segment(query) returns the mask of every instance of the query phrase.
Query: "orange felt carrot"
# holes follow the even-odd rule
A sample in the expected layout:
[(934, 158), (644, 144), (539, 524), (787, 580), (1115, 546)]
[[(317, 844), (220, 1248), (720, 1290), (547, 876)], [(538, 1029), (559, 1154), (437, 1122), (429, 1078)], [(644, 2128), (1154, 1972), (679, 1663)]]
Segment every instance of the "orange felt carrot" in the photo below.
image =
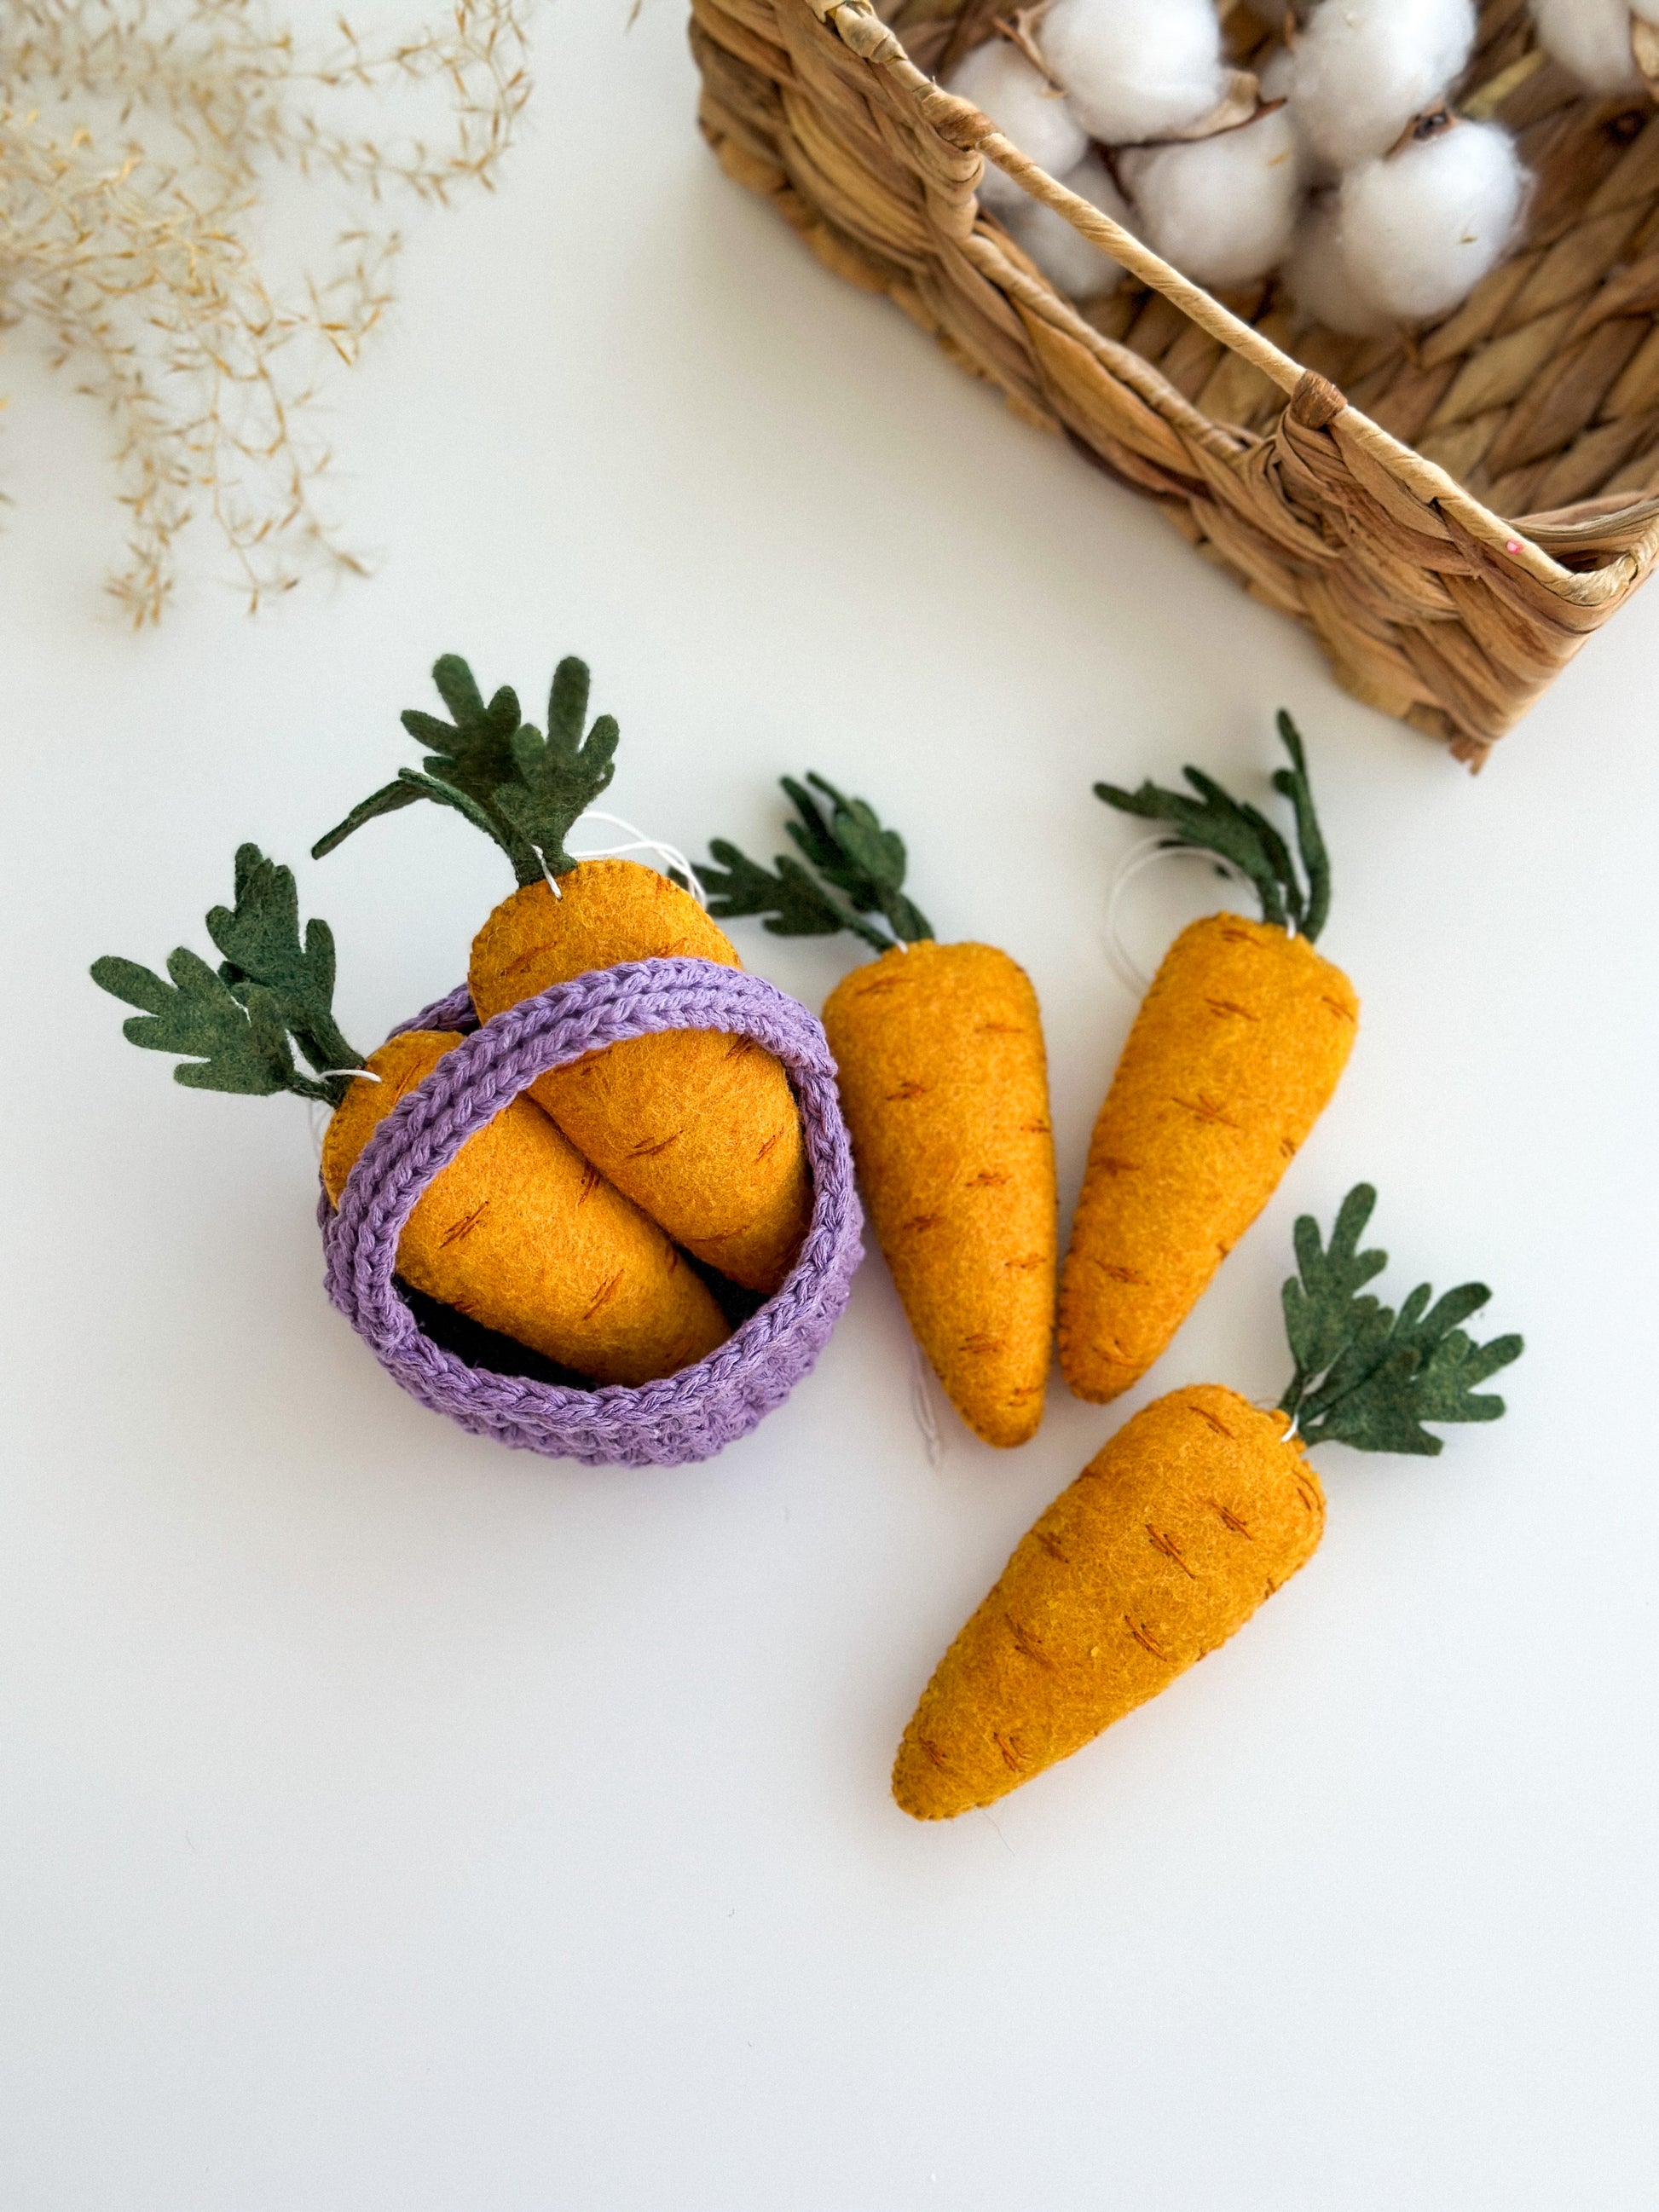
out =
[[(656, 1224), (605, 1182), (529, 1099), (519, 1097), (472, 1137), (424, 1191), (399, 1237), (398, 1269), (406, 1284), (596, 1382), (641, 1383), (673, 1372), (712, 1351), (729, 1333), (709, 1291)], [(350, 1170), (374, 1127), (460, 1039), (454, 1034), (414, 1032), (396, 1036), (365, 1062), (341, 1034), (332, 1012), (334, 945), (326, 924), (313, 920), (301, 940), (294, 876), (246, 845), (236, 854), (235, 905), (210, 912), (207, 927), (225, 963), (217, 969), (182, 947), (167, 960), (168, 981), (130, 961), (106, 957), (93, 966), (94, 981), (139, 1011), (124, 1026), (133, 1043), (184, 1055), (174, 1077), (186, 1086), (263, 1096), (288, 1091), (334, 1106), (321, 1157), (325, 1188), (337, 1204)], [(295, 1049), (316, 1073), (301, 1073)]]
[[(486, 705), (465, 660), (446, 654), (432, 671), (453, 723), (410, 710), (404, 725), (429, 750), (422, 770), (403, 769), (313, 848), (320, 858), (368, 821), (426, 798), (457, 811), (503, 848), (520, 887), (490, 915), (473, 942), (468, 979), (477, 1012), (485, 1021), (526, 998), (594, 969), (651, 957), (686, 957), (741, 965), (729, 941), (690, 895), (665, 877), (628, 860), (576, 860), (564, 848), (573, 825), (611, 782), (618, 732), (614, 718), (600, 717), (585, 736), (590, 674), (580, 659), (562, 660), (553, 679), (546, 736), (521, 720), (516, 694), (503, 686)], [(775, 1291), (795, 1260), (810, 1216), (810, 1181), (799, 1115), (781, 1064), (750, 1041), (710, 1031), (683, 1030), (623, 1042), (537, 1079), (530, 1094), (586, 1158), (681, 1244), (726, 1275), (755, 1291)]]
[(860, 1179), (878, 1239), (914, 1332), (955, 1407), (975, 1432), (998, 1447), (1024, 1443), (1040, 1424), (1054, 1329), (1056, 1195), (1044, 1048), (1037, 1000), (1027, 976), (1006, 953), (981, 944), (940, 945), (903, 890), (905, 847), (866, 807), (813, 775), (817, 794), (783, 778), (799, 818), (787, 826), (822, 883), (787, 856), (769, 875), (724, 840), (711, 845), (716, 866), (698, 871), (718, 915), (767, 915), (767, 928), (779, 935), (853, 932), (880, 954), (838, 985), (823, 1009)]
[(1249, 875), (1263, 903), (1261, 922), (1223, 914), (1191, 925), (1173, 945), (1146, 994), (1096, 1124), (1060, 1287), (1059, 1352), (1063, 1376), (1076, 1395), (1103, 1403), (1131, 1387), (1161, 1355), (1224, 1259), (1258, 1214), (1335, 1090), (1357, 1032), (1358, 1001), (1346, 975), (1312, 949), (1329, 911), (1329, 871), (1297, 732), (1285, 715), (1279, 725), (1293, 764), (1273, 780), (1293, 805), (1305, 885), (1281, 837), (1254, 807), (1238, 805), (1211, 778), (1188, 768), (1197, 799), (1147, 784), (1133, 795), (1102, 783), (1096, 791), (1109, 805), (1172, 825), (1170, 842), (1213, 851)]
[(942, 1659), (903, 1736), (892, 1775), (896, 1801), (916, 1819), (944, 1819), (994, 1802), (1087, 1743), (1223, 1643), (1314, 1553), (1324, 1528), (1325, 1498), (1305, 1452), (1328, 1441), (1376, 1451), (1436, 1454), (1443, 1445), (1422, 1424), (1493, 1420), (1504, 1412), (1503, 1400), (1474, 1392), (1523, 1348), (1515, 1335), (1478, 1346), (1460, 1327), (1491, 1295), (1478, 1283), (1450, 1291), (1435, 1304), (1424, 1285), (1395, 1314), (1362, 1291), (1387, 1258), (1358, 1249), (1376, 1194), (1362, 1185), (1345, 1200), (1327, 1249), (1311, 1218), (1296, 1226), (1299, 1276), (1285, 1285), (1285, 1314), (1297, 1371), (1277, 1412), (1263, 1412), (1231, 1390), (1206, 1385), (1176, 1390), (1135, 1415), (1024, 1537), (998, 1582)]

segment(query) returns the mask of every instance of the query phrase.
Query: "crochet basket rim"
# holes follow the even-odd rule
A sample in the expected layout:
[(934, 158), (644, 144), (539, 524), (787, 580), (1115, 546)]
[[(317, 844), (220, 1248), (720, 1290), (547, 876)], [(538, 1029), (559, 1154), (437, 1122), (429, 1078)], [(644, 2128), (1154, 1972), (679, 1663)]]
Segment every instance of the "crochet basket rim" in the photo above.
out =
[[(622, 963), (550, 988), (479, 1025), (465, 986), (398, 1025), (393, 1035), (423, 1028), (460, 1030), (463, 1038), (374, 1129), (348, 1176), (337, 1211), (324, 1194), (319, 1206), (329, 1297), (396, 1381), (427, 1407), (511, 1447), (592, 1465), (672, 1466), (707, 1459), (752, 1429), (810, 1371), (845, 1305), (862, 1251), (862, 1222), (832, 1057), (821, 1024), (805, 1006), (760, 976), (708, 961), (675, 957)], [(779, 1291), (702, 1360), (649, 1384), (580, 1389), (476, 1368), (428, 1335), (394, 1284), (398, 1237), (421, 1194), (468, 1140), (542, 1074), (615, 1043), (679, 1029), (708, 1029), (750, 1036), (781, 1060), (799, 1110), (814, 1187), (811, 1221), (798, 1261)]]

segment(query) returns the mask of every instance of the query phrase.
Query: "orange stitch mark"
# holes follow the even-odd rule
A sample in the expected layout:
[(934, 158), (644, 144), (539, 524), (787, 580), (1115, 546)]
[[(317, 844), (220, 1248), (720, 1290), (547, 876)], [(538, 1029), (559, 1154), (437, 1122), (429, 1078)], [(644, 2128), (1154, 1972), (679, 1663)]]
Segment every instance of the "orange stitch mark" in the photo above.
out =
[(1022, 1133), (1030, 1133), (1043, 1136), (1052, 1134), (1051, 1125), (1046, 1119), (1039, 1119), (1022, 1126)]
[(1045, 1265), (1045, 1255), (1040, 1252), (1010, 1258), (1003, 1263), (1005, 1272), (1028, 1272)]
[(1304, 1509), (1310, 1513), (1316, 1513), (1320, 1510), (1318, 1495), (1311, 1482), (1304, 1474), (1298, 1471), (1295, 1480), (1299, 1499)]
[(469, 1318), (472, 1317), (476, 1311), (476, 1306), (473, 1301), (460, 1297), (451, 1297), (446, 1302), (455, 1311)]
[(1224, 927), (1218, 933), (1224, 942), (1252, 944), (1253, 940), (1249, 931), (1237, 927)]
[(781, 1129), (776, 1131), (762, 1144), (755, 1155), (757, 1162), (765, 1160), (781, 1140), (784, 1132)]
[(1249, 1540), (1253, 1540), (1252, 1532), (1244, 1522), (1218, 1500), (1212, 1498), (1206, 1501), (1210, 1509), (1214, 1511), (1224, 1525), (1232, 1533), (1242, 1535)]
[(1218, 1241), (1216, 1247), (1218, 1261), (1224, 1261), (1230, 1255), (1232, 1247), (1226, 1243)]
[(1351, 1024), (1355, 1022), (1356, 1017), (1352, 1009), (1328, 994), (1322, 994), (1321, 1002), (1328, 1006), (1342, 1019)]
[(487, 1197), (471, 1212), (451, 1225), (440, 1240), (440, 1249), (446, 1249), (464, 1240), (478, 1224), (489, 1211), (491, 1202)]
[(1048, 1555), (1060, 1564), (1069, 1565), (1071, 1562), (1071, 1556), (1050, 1532), (1039, 1528), (1031, 1532), (1036, 1541)]
[(1241, 1125), (1224, 1112), (1219, 1104), (1200, 1094), (1195, 1101), (1173, 1097), (1171, 1102), (1206, 1126), (1220, 1126), (1237, 1130)]
[(993, 1731), (992, 1738), (1009, 1771), (1018, 1773), (1024, 1771), (1029, 1763), (1019, 1749), (1012, 1735)]
[(1149, 1539), (1153, 1547), (1178, 1567), (1191, 1579), (1196, 1581), (1198, 1577), (1185, 1559), (1171, 1537), (1149, 1522), (1145, 1524)]
[(994, 1188), (1007, 1184), (1012, 1179), (1012, 1171), (987, 1169), (981, 1170), (969, 1179), (969, 1188)]
[(1297, 1146), (1295, 1140), (1288, 1137), (1281, 1137), (1279, 1142), (1279, 1148), (1283, 1158), (1288, 1160), (1294, 1158)]
[(1025, 1032), (1022, 1024), (991, 1021), (977, 1024), (976, 1034), (1024, 1036)]
[(1145, 1285), (1146, 1279), (1144, 1274), (1132, 1268), (1100, 1261), (1089, 1254), (1091, 1262), (1110, 1279), (1128, 1285)]
[(584, 1163), (584, 1169), (576, 1201), (578, 1206), (585, 1203), (598, 1188), (602, 1179), (599, 1170), (591, 1163)]
[(591, 1321), (614, 1297), (621, 1285), (624, 1271), (619, 1267), (599, 1290), (583, 1315), (583, 1322)]
[(1206, 1423), (1217, 1433), (1231, 1440), (1235, 1434), (1220, 1419), (1201, 1406), (1191, 1405), (1188, 1409)]
[(724, 1058), (728, 1060), (743, 1058), (758, 1049), (756, 1041), (746, 1036), (735, 1036), (731, 1038)]
[(920, 1748), (933, 1765), (942, 1771), (946, 1767), (946, 1761), (937, 1744), (926, 1737), (917, 1736), (916, 1741)]
[(1139, 1172), (1138, 1164), (1113, 1156), (1107, 1156), (1091, 1164), (1094, 1170), (1110, 1177)]
[(928, 1086), (911, 1079), (907, 1079), (894, 1091), (886, 1095), (885, 1103), (894, 1103), (912, 1101), (927, 1095)]
[(642, 1143), (632, 1148), (629, 1157), (636, 1159), (659, 1157), (679, 1140), (682, 1132), (677, 1131), (667, 1137), (654, 1143)]
[(1246, 1007), (1233, 1001), (1211, 998), (1205, 1002), (1217, 1017), (1234, 1017), (1257, 1023), (1261, 1018)]
[(914, 1216), (905, 1225), (908, 1231), (917, 1233), (923, 1233), (937, 1226), (942, 1217), (939, 1214)]
[(1165, 1664), (1170, 1663), (1170, 1656), (1162, 1649), (1144, 1624), (1137, 1624), (1127, 1614), (1122, 1617), (1133, 1639), (1158, 1660)]
[(1054, 1671), (1054, 1662), (1042, 1648), (1039, 1640), (1030, 1630), (1018, 1621), (1010, 1614), (1005, 1614), (1005, 1621), (1016, 1650), (1026, 1659), (1048, 1671)]
[(963, 1339), (960, 1347), (963, 1351), (978, 1356), (988, 1356), (1005, 1349), (1006, 1339), (991, 1334), (975, 1334)]

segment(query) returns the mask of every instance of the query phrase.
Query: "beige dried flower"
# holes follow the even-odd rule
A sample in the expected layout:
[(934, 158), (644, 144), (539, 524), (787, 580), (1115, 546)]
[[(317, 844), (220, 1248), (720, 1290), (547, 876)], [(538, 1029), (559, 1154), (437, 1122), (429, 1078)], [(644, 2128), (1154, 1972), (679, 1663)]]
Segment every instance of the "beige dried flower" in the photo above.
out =
[[(0, 15), (0, 320), (43, 327), (53, 357), (111, 416), (128, 545), (109, 587), (137, 624), (156, 620), (174, 584), (176, 539), (193, 512), (210, 512), (231, 549), (251, 602), (292, 586), (308, 566), (361, 570), (314, 501), (329, 454), (307, 413), (330, 361), (350, 363), (386, 308), (396, 231), (359, 226), (339, 238), (323, 270), (280, 280), (263, 264), (253, 242), (275, 164), (373, 204), (392, 187), (441, 204), (461, 185), (490, 185), (530, 89), (525, 66), (525, 0), (451, 0), (449, 15), (410, 38), (371, 48), (341, 21), (333, 52), (307, 59), (255, 0), (7, 0)], [(374, 97), (396, 87), (405, 99), (443, 100), (442, 143), (412, 137), (392, 145), (349, 127)]]

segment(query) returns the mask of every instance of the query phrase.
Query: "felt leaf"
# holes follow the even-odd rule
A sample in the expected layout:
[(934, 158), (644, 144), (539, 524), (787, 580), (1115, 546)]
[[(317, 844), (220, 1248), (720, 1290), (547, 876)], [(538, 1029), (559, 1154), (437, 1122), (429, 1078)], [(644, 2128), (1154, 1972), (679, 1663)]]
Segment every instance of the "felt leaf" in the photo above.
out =
[[(501, 687), (486, 705), (467, 662), (457, 654), (443, 654), (433, 664), (433, 681), (453, 719), (448, 723), (416, 708), (403, 712), (403, 727), (426, 750), (422, 775), (408, 769), (360, 804), (311, 848), (313, 859), (325, 857), (368, 822), (427, 798), (453, 806), (506, 851), (520, 884), (540, 880), (541, 870), (531, 848), (516, 835), (493, 801), (495, 789), (516, 774), (511, 741), (520, 723), (520, 702), (510, 687)], [(469, 805), (460, 805), (450, 794), (458, 793)]]
[(1213, 853), (1238, 869), (1255, 888), (1265, 922), (1296, 930), (1316, 941), (1329, 915), (1329, 868), (1313, 804), (1302, 741), (1288, 715), (1280, 714), (1279, 731), (1292, 759), (1293, 769), (1276, 771), (1273, 787), (1292, 800), (1302, 868), (1300, 875), (1284, 837), (1256, 807), (1237, 801), (1214, 779), (1191, 765), (1182, 772), (1196, 797), (1146, 781), (1133, 793), (1103, 781), (1093, 786), (1097, 797), (1121, 812), (1170, 826), (1172, 843)]
[(786, 826), (817, 872), (845, 894), (857, 914), (880, 911), (896, 940), (911, 943), (933, 938), (932, 924), (902, 890), (908, 859), (903, 842), (896, 832), (885, 829), (866, 801), (848, 798), (817, 772), (810, 772), (806, 781), (831, 803), (827, 812), (799, 783), (787, 776), (781, 781), (800, 819)]
[(1522, 1354), (1522, 1340), (1512, 1334), (1479, 1346), (1461, 1326), (1489, 1301), (1491, 1292), (1480, 1282), (1462, 1285), (1435, 1300), (1430, 1285), (1417, 1285), (1395, 1314), (1361, 1288), (1386, 1265), (1386, 1255), (1358, 1249), (1375, 1204), (1375, 1190), (1362, 1184), (1344, 1200), (1328, 1246), (1322, 1246), (1316, 1224), (1306, 1217), (1297, 1223), (1295, 1238), (1299, 1274), (1284, 1287), (1284, 1308), (1297, 1372), (1280, 1407), (1295, 1416), (1307, 1444), (1340, 1441), (1361, 1449), (1433, 1456), (1443, 1445), (1424, 1424), (1489, 1421), (1503, 1416), (1502, 1398), (1475, 1395), (1479, 1385)]
[[(698, 866), (696, 874), (708, 898), (708, 913), (716, 920), (765, 916), (767, 930), (781, 936), (832, 935), (855, 926), (798, 863), (787, 856), (778, 856), (775, 875), (755, 863), (728, 841), (715, 839), (709, 847), (715, 866)], [(872, 940), (886, 945), (872, 932)]]
[(113, 995), (143, 1010), (124, 1022), (122, 1033), (135, 1045), (185, 1056), (174, 1071), (175, 1079), (185, 1086), (266, 1097), (303, 1085), (307, 1095), (321, 1096), (319, 1089), (297, 1075), (283, 1026), (274, 1014), (268, 996), (251, 986), (252, 1005), (244, 1005), (213, 967), (187, 948), (179, 947), (167, 962), (170, 984), (134, 963), (111, 956), (93, 963), (92, 980)]
[(1316, 942), (1328, 916), (1331, 892), (1331, 874), (1328, 856), (1312, 796), (1303, 739), (1289, 713), (1280, 710), (1277, 718), (1278, 731), (1291, 757), (1291, 768), (1276, 771), (1272, 780), (1275, 789), (1291, 802), (1295, 817), (1298, 848), (1307, 885), (1306, 908), (1300, 927), (1310, 942)]
[(238, 986), (244, 979), (270, 994), (273, 1018), (283, 1032), (291, 1032), (302, 1054), (319, 1073), (362, 1064), (334, 1023), (331, 1005), (336, 969), (332, 934), (325, 922), (312, 921), (301, 939), (296, 885), (291, 870), (266, 859), (258, 847), (248, 843), (239, 848), (234, 863), (235, 905), (211, 908), (205, 920), (208, 932), (228, 965), (221, 978), (242, 1005), (252, 1003)]
[(611, 781), (620, 730), (614, 716), (599, 716), (583, 739), (581, 731), (588, 690), (588, 671), (581, 662), (570, 659), (560, 663), (550, 702), (550, 730), (546, 738), (532, 726), (521, 723), (511, 740), (515, 777), (496, 787), (494, 802), (520, 836), (539, 851), (549, 873), (556, 877), (570, 872), (578, 863), (565, 849), (564, 840), (579, 817)]
[(424, 794), (418, 787), (413, 787), (401, 776), (385, 786), (353, 808), (342, 822), (313, 845), (311, 850), (313, 859), (324, 858), (368, 822), (416, 803)]
[[(140, 1011), (124, 1024), (124, 1034), (136, 1045), (181, 1055), (174, 1079), (187, 1087), (265, 1096), (284, 1091), (338, 1105), (362, 1060), (335, 1024), (331, 1006), (337, 970), (334, 939), (327, 923), (313, 918), (301, 935), (297, 894), (292, 872), (246, 843), (234, 855), (234, 905), (210, 909), (207, 927), (224, 960), (217, 969), (188, 948), (178, 947), (167, 961), (168, 981), (132, 961), (110, 956), (93, 963), (92, 978), (100, 988)], [(290, 1038), (317, 1072), (315, 1079), (298, 1071)]]

